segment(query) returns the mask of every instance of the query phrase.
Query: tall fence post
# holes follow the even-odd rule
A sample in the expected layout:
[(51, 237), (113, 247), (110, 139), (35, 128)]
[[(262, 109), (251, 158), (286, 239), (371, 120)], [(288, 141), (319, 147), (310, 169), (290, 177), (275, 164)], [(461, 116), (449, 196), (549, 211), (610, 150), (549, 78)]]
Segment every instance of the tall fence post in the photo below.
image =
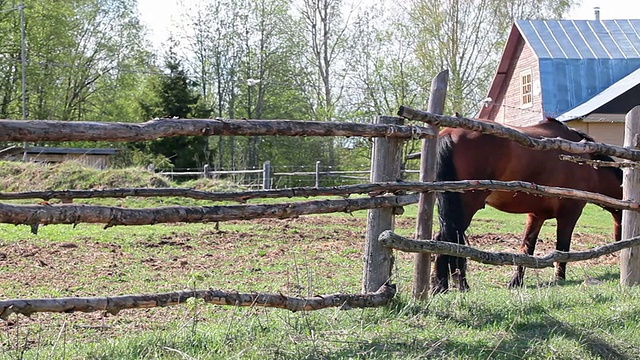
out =
[[(362, 288), (364, 293), (376, 291), (390, 279), (393, 262), (393, 254), (391, 249), (381, 246), (377, 238), (384, 230), (394, 230), (394, 208), (381, 208), (368, 211), (366, 238), (365, 244), (364, 263), (363, 284)], [(399, 180), (401, 175), (400, 170), (403, 139), (375, 138), (374, 140), (371, 164), (371, 182), (386, 182)], [(378, 116), (376, 124), (389, 124), (402, 125), (403, 119), (387, 116)]]
[[(420, 193), (416, 224), (416, 240), (427, 240), (432, 239), (435, 196), (434, 192)], [(420, 300), (427, 299), (430, 279), (430, 268), (431, 266), (430, 253), (417, 253), (414, 255), (413, 298)], [(437, 152), (437, 145), (438, 137), (434, 138), (427, 138), (422, 140), (419, 181), (423, 182), (432, 182), (436, 180)], [(444, 70), (437, 75), (432, 81), (428, 107), (428, 112), (436, 114), (442, 114), (444, 110), (449, 74), (448, 70)], [(439, 129), (435, 126), (429, 125), (437, 133)]]
[(271, 168), (270, 161), (265, 161), (263, 164), (263, 190), (267, 190), (271, 189), (271, 172), (272, 174)]
[[(631, 286), (640, 284), (640, 247), (633, 247), (622, 250), (620, 254), (620, 281), (621, 285)], [(626, 114), (625, 123), (624, 146), (633, 149), (640, 149), (640, 106), (636, 106), (631, 111)], [(640, 170), (632, 167), (624, 168), (623, 189), (623, 199), (636, 202), (640, 201)], [(622, 217), (622, 239), (629, 239), (640, 235), (640, 213), (634, 211), (624, 210)]]
[(205, 179), (209, 178), (209, 174), (210, 168), (209, 164), (205, 164), (203, 167), (203, 176)]
[(320, 161), (316, 161), (315, 168), (315, 186), (316, 188), (320, 187)]

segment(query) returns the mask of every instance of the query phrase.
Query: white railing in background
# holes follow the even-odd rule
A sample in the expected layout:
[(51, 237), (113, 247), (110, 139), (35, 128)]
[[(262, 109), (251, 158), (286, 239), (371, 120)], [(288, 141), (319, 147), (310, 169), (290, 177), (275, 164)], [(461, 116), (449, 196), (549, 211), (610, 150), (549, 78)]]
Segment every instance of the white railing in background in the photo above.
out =
[[(211, 178), (230, 177), (228, 176), (259, 174), (259, 178), (238, 179), (240, 185), (253, 187), (260, 186), (264, 189), (271, 189), (273, 185), (281, 183), (275, 178), (288, 177), (310, 177), (309, 183), (313, 182), (316, 187), (320, 187), (322, 183), (322, 178), (330, 177), (351, 180), (355, 180), (368, 182), (370, 178), (371, 170), (331, 170), (330, 168), (326, 170), (322, 170), (320, 161), (316, 162), (314, 171), (282, 171), (274, 172), (270, 161), (266, 161), (261, 169), (227, 170), (212, 170), (208, 164), (205, 164), (201, 170), (191, 169), (183, 169), (186, 171), (177, 171), (155, 170), (159, 174), (170, 177), (194, 177)], [(402, 174), (419, 174), (420, 170), (402, 170)], [(297, 181), (285, 181), (288, 188), (291, 183)], [(289, 166), (281, 166), (280, 168), (289, 168)], [(304, 182), (304, 180), (299, 180), (296, 182)], [(148, 169), (154, 169), (151, 165)], [(298, 169), (305, 167), (294, 167)]]

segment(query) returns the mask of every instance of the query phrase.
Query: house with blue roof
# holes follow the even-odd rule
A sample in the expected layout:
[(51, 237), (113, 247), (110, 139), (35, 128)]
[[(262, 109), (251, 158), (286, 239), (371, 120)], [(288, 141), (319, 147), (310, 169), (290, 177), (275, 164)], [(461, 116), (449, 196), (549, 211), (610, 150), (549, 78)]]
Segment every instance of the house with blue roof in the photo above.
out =
[(494, 120), (500, 123), (521, 126), (532, 125), (550, 116), (591, 134), (597, 141), (622, 145), (624, 133), (624, 119), (627, 112), (640, 103), (640, 20), (518, 20), (513, 26), (508, 38), (487, 98), (478, 118)]

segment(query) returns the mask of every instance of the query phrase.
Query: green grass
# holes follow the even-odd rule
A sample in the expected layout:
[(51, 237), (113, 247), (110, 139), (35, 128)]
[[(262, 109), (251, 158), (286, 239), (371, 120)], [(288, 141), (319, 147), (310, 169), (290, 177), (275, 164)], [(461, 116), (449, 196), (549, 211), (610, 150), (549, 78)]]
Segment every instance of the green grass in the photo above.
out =
[[(88, 343), (76, 343), (62, 337), (54, 337), (53, 344), (21, 354), (9, 351), (0, 358), (79, 359), (289, 359), (405, 359), (428, 358), (479, 359), (558, 359), (638, 358), (639, 354), (640, 334), (637, 323), (640, 291), (636, 288), (622, 289), (611, 281), (596, 287), (555, 287), (512, 291), (482, 286), (469, 293), (450, 293), (437, 297), (426, 303), (415, 303), (402, 294), (388, 307), (376, 309), (345, 311), (330, 309), (309, 313), (291, 313), (278, 310), (219, 308), (197, 305), (181, 310), (182, 318), (169, 323), (157, 324), (158, 329), (136, 334), (122, 334)], [(68, 323), (60, 321), (50, 334), (63, 333)], [(92, 330), (96, 339), (101, 339), (100, 330)], [(11, 333), (3, 341), (11, 342)], [(25, 342), (32, 339), (20, 338)]]
[[(524, 289), (509, 290), (504, 287), (514, 269), (470, 263), (469, 280), (472, 290), (466, 293), (450, 292), (419, 303), (411, 299), (412, 255), (397, 252), (392, 281), (398, 285), (398, 295), (388, 307), (345, 311), (332, 308), (311, 312), (292, 313), (285, 310), (213, 306), (194, 301), (182, 306), (124, 311), (115, 316), (98, 313), (78, 314), (35, 314), (30, 318), (14, 315), (0, 325), (0, 359), (435, 359), (595, 359), (640, 358), (640, 287), (623, 288), (618, 284), (619, 270), (614, 256), (568, 266), (568, 280), (560, 284), (551, 284), (553, 269), (528, 269)], [(30, 233), (27, 226), (0, 225), (0, 299), (71, 296), (101, 296), (211, 288), (244, 292), (259, 291), (297, 296), (360, 291), (365, 212), (305, 217), (299, 219), (222, 222), (217, 230), (213, 224), (172, 224), (108, 228), (90, 224), (41, 226), (38, 236)], [(487, 249), (517, 251), (525, 216), (500, 213), (490, 208), (480, 211), (469, 230), (471, 243)], [(575, 231), (574, 249), (582, 249), (610, 242), (612, 223), (609, 215), (595, 206), (588, 206)], [(409, 206), (397, 221), (396, 232), (412, 237), (415, 227), (416, 206)], [(555, 226), (552, 220), (543, 228), (540, 253), (553, 248)], [(155, 202), (127, 200), (126, 206), (147, 206)]]
[[(640, 330), (638, 324), (640, 293), (639, 288), (620, 288), (617, 265), (569, 264), (569, 279), (564, 284), (549, 286), (552, 269), (529, 270), (525, 289), (511, 291), (503, 287), (513, 269), (471, 264), (470, 275), (471, 291), (467, 293), (450, 292), (419, 304), (410, 299), (411, 256), (399, 253), (393, 281), (399, 285), (399, 296), (386, 308), (345, 311), (329, 309), (306, 313), (295, 313), (274, 309), (219, 307), (196, 303), (170, 308), (125, 311), (116, 317), (99, 314), (35, 314), (31, 320), (13, 315), (0, 334), (0, 359), (292, 359), (409, 359), (420, 358), (499, 359), (580, 358), (639, 358)], [(103, 229), (99, 226), (82, 224), (74, 228), (66, 225), (44, 226), (38, 236), (29, 234), (27, 227), (2, 225), (2, 250), (12, 246), (39, 251), (27, 260), (61, 244), (76, 243), (78, 248), (65, 249), (91, 258), (85, 262), (78, 261), (68, 268), (53, 262), (54, 274), (28, 263), (22, 268), (0, 266), (0, 294), (18, 294), (22, 297), (105, 295), (176, 290), (193, 287), (246, 291), (282, 292), (290, 296), (339, 292), (359, 292), (362, 264), (360, 258), (363, 233), (360, 227), (365, 220), (358, 214), (286, 220), (271, 220), (222, 223), (218, 233), (209, 224), (140, 226)], [(486, 209), (472, 227), (478, 233), (488, 218), (503, 224), (494, 233), (520, 233), (524, 216), (507, 215)], [(32, 279), (29, 286), (10, 280), (15, 271), (28, 272), (44, 280)], [(405, 216), (399, 218), (399, 232), (412, 233), (411, 213), (416, 210), (409, 207)], [(581, 231), (607, 234), (609, 227), (580, 224)], [(588, 206), (585, 217), (603, 221), (601, 210)], [(582, 282), (586, 276), (600, 280), (599, 285), (587, 285)], [(111, 275), (105, 275), (114, 260), (121, 264)], [(188, 259), (189, 265), (183, 268), (176, 265), (175, 259)], [(162, 241), (186, 244), (190, 246), (159, 245)], [(158, 266), (150, 268), (147, 260), (154, 257)], [(109, 258), (115, 248), (118, 258)], [(223, 248), (224, 254), (214, 252)]]

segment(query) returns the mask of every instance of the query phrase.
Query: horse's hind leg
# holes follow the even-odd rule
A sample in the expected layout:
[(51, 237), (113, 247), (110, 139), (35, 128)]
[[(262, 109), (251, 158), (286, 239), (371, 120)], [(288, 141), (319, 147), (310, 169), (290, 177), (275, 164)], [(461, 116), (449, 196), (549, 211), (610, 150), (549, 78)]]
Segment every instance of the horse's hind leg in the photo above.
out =
[(461, 257), (450, 257), (450, 261), (449, 265), (452, 279), (454, 283), (457, 287), (459, 291), (469, 291), (469, 286), (466, 278), (467, 258)]
[[(535, 250), (535, 248), (540, 231), (543, 224), (546, 219), (535, 215), (536, 214), (528, 214), (523, 238), (521, 246), (521, 251), (526, 254), (533, 255)], [(523, 283), (525, 268), (522, 266), (517, 266), (516, 270), (512, 278), (508, 284), (508, 288), (522, 287)]]
[[(431, 281), (431, 293), (434, 294), (442, 293), (448, 291), (449, 285), (449, 274), (454, 281), (454, 283), (460, 291), (467, 291), (469, 287), (466, 277), (466, 268), (467, 258), (436, 254), (434, 261), (434, 269)], [(464, 240), (461, 240), (460, 244), (464, 244)], [(437, 236), (435, 240), (440, 240)], [(460, 236), (465, 236), (461, 234)]]
[[(435, 240), (451, 242), (461, 244), (466, 244), (466, 239), (465, 232), (476, 212), (484, 207), (485, 200), (489, 193), (482, 191), (477, 192), (467, 193), (461, 194), (455, 193), (454, 196), (459, 196), (460, 205), (455, 213), (449, 212), (452, 218), (448, 219), (440, 212), (440, 221), (441, 227), (440, 232), (436, 235)], [(465, 291), (469, 288), (466, 277), (466, 269), (467, 259), (465, 258), (436, 254), (434, 262), (431, 283), (431, 293), (435, 294), (448, 291), (450, 274), (455, 277), (456, 283), (459, 290)]]

